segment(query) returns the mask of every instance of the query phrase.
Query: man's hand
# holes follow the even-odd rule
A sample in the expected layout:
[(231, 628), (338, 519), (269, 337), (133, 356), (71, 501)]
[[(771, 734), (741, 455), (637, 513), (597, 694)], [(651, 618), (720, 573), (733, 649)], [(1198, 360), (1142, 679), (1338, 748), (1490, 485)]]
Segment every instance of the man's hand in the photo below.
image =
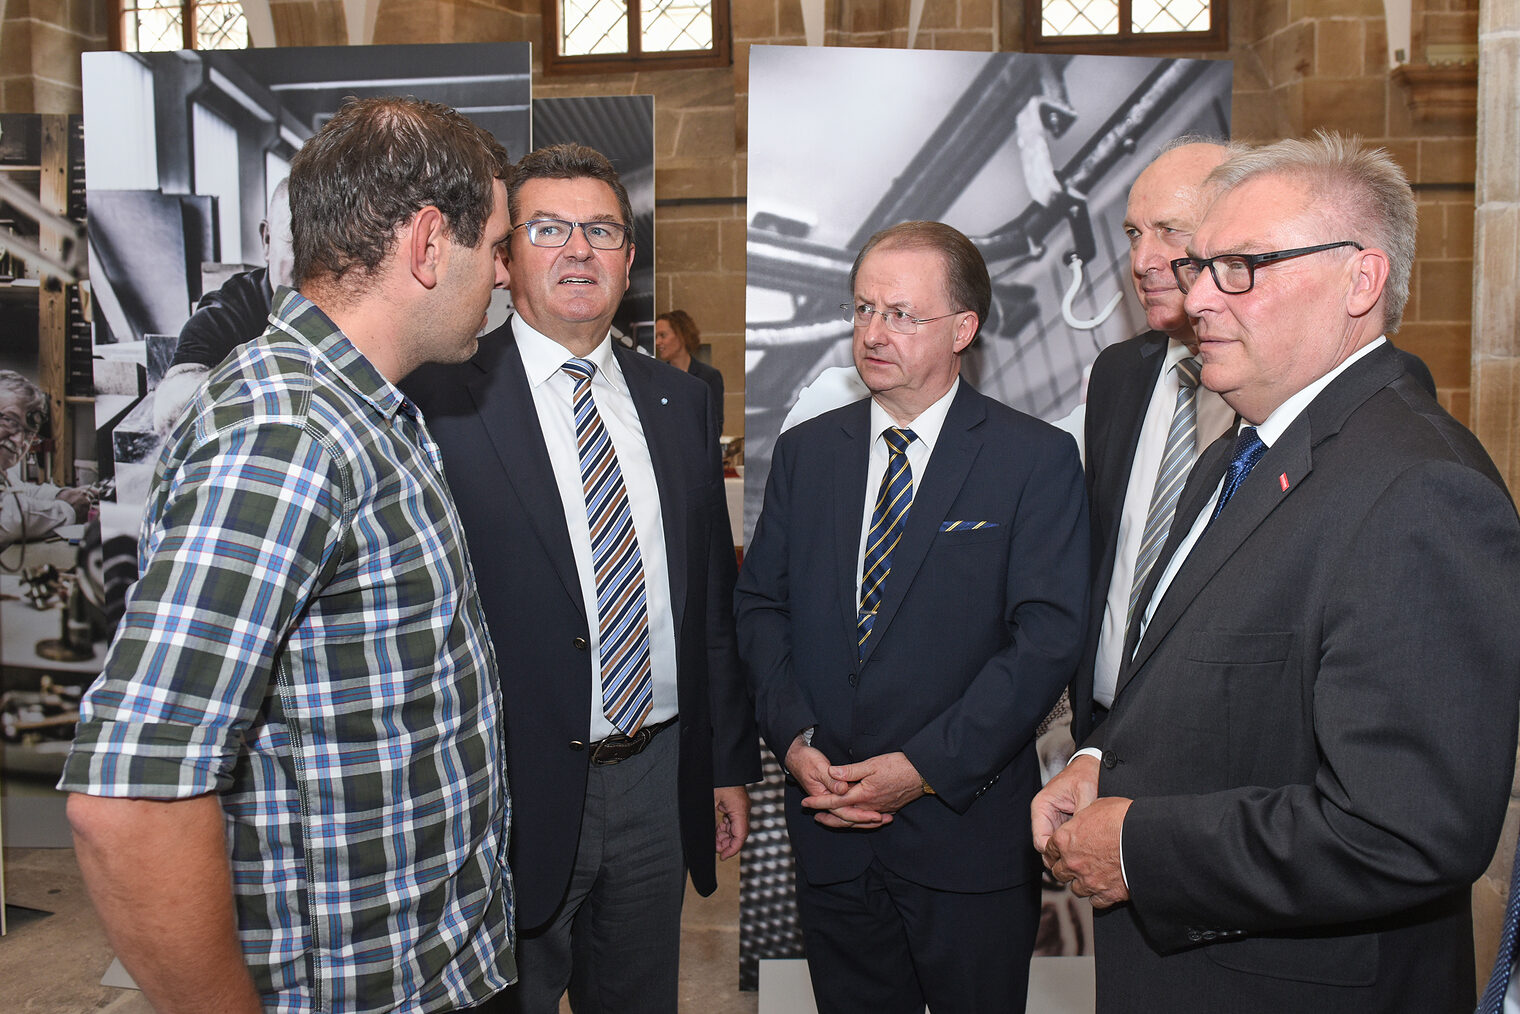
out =
[(1120, 797), (1103, 797), (1084, 807), (1050, 835), (1044, 851), (1046, 864), (1058, 880), (1069, 885), (1076, 895), (1090, 898), (1095, 908), (1102, 909), (1129, 900), (1129, 891), (1124, 881), (1119, 856), (1123, 821), (1133, 800)]
[(846, 790), (814, 794), (802, 801), (802, 806), (821, 811), (814, 819), (825, 826), (863, 830), (872, 830), (890, 823), (895, 812), (923, 795), (923, 778), (902, 751), (872, 757), (854, 764), (833, 766), (827, 770), (830, 778), (847, 786)]
[(727, 860), (738, 855), (747, 837), (749, 826), (750, 802), (746, 788), (742, 786), (714, 787), (715, 829), (715, 850), (720, 860)]
[[(1031, 802), (1031, 824), (1035, 849), (1043, 854), (1050, 836), (1080, 810), (1089, 805), (1096, 799), (1100, 766), (1096, 757), (1087, 755), (1076, 757), (1037, 794)], [(1047, 857), (1045, 866), (1050, 867), (1051, 863)]]
[(82, 523), (87, 519), (89, 510), (93, 503), (93, 499), (86, 489), (75, 487), (59, 489), (55, 498), (70, 505), (74, 509), (76, 523)]
[(843, 782), (829, 776), (830, 765), (826, 756), (820, 751), (808, 745), (804, 736), (800, 733), (788, 750), (784, 763), (786, 768), (801, 787), (805, 795), (810, 796), (833, 792), (844, 792), (848, 786)]

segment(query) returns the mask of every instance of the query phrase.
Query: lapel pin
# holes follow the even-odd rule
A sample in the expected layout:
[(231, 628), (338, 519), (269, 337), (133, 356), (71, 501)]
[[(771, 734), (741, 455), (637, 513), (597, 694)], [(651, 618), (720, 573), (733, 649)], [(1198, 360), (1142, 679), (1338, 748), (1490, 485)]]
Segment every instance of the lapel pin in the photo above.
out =
[(1279, 479), (1280, 486), (1282, 491), (1285, 492), (1290, 488), (1290, 483), (1285, 472), (1280, 474)]
[(660, 397), (660, 402), (663, 406), (668, 404), (668, 398), (664, 397)]

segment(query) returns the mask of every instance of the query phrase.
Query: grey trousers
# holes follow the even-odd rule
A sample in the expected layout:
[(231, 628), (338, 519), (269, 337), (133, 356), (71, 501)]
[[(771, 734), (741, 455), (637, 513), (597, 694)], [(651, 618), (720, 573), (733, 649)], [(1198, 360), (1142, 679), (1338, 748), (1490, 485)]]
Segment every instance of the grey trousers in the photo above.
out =
[[(680, 837), (677, 793), (678, 727), (672, 727), (659, 734), (641, 754), (615, 765), (590, 766), (574, 871), (566, 898), (550, 923), (540, 930), (520, 935), (517, 959), (520, 981), (497, 996), (502, 1014), (555, 1014), (567, 989), (574, 1014), (673, 1014), (677, 1011), (680, 923), (686, 876)], [(532, 876), (532, 871), (514, 871), (515, 877)]]

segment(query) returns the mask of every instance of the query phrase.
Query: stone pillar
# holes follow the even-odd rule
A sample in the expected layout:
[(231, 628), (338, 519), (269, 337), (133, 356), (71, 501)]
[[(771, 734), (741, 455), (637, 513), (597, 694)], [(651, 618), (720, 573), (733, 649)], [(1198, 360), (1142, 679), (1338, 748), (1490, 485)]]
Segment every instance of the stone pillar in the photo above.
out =
[[(1520, 148), (1520, 4), (1520, 0), (1480, 0), (1479, 11), (1478, 113), (1471, 389), (1472, 426), (1514, 493), (1520, 491), (1520, 303), (1515, 290), (1520, 274), (1520, 164), (1514, 156)], [(1473, 889), (1477, 970), (1480, 989), (1492, 962), (1504, 910), (1520, 818), (1520, 793), (1512, 788), (1509, 816), (1500, 846), (1490, 867)]]

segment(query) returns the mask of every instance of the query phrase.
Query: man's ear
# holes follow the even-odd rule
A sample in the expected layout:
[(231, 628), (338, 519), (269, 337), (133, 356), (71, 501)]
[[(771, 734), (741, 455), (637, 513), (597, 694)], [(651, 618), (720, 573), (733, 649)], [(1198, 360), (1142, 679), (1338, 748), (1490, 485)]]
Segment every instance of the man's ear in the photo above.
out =
[(628, 253), (625, 268), (625, 289), (631, 286), (631, 269), (634, 262), (635, 254), (635, 245), (630, 241), (628, 245)]
[(1347, 310), (1351, 317), (1361, 318), (1379, 304), (1389, 277), (1390, 265), (1388, 255), (1379, 248), (1370, 248), (1354, 254), (1351, 266), (1352, 271), (1348, 295)]
[(431, 289), (437, 285), (445, 240), (445, 224), (443, 215), (436, 207), (429, 205), (418, 210), (403, 228), (399, 244), (408, 259), (408, 267), (411, 273), (424, 288)]
[(958, 354), (967, 349), (975, 337), (980, 323), (979, 316), (973, 311), (965, 311), (959, 315), (956, 326), (956, 333), (952, 351)]

